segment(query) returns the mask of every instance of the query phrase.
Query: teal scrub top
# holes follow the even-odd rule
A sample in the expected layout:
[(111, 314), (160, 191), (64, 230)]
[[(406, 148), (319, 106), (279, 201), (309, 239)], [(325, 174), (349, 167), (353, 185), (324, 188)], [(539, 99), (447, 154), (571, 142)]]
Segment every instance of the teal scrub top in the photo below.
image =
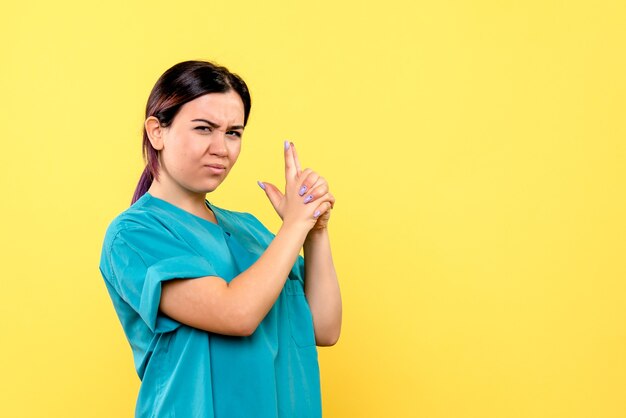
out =
[(205, 331), (182, 324), (159, 311), (161, 284), (165, 280), (218, 276), (228, 282), (252, 265), (262, 254), (275, 236), (252, 215), (219, 208), (204, 200), (214, 213), (218, 224), (205, 220), (163, 200), (146, 193), (111, 222), (106, 232), (101, 255), (100, 270), (117, 314), (132, 349), (136, 370), (141, 381), (136, 406), (135, 417), (255, 418), (322, 417), (318, 360), (311, 313), (304, 292), (304, 259), (299, 255), (276, 302), (252, 335), (247, 337), (226, 336)]

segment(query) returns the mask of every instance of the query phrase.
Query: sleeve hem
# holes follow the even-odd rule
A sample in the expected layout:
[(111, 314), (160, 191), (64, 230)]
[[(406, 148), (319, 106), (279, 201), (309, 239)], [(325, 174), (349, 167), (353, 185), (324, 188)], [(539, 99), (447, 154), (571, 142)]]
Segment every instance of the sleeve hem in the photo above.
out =
[(193, 255), (183, 255), (162, 260), (150, 266), (147, 270), (139, 307), (139, 314), (152, 332), (167, 332), (178, 328), (181, 324), (159, 312), (160, 299), (161, 297), (162, 282), (175, 279), (189, 279), (210, 276), (217, 276), (214, 268), (210, 262), (204, 257)]

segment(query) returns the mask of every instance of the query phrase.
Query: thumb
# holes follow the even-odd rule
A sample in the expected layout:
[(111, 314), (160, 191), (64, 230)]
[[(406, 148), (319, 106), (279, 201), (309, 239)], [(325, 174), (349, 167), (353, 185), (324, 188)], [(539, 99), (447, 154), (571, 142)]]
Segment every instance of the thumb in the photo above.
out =
[(262, 182), (258, 181), (259, 186), (264, 190), (271, 203), (276, 210), (279, 206), (279, 205), (283, 198), (283, 194), (277, 187), (270, 183), (266, 182)]

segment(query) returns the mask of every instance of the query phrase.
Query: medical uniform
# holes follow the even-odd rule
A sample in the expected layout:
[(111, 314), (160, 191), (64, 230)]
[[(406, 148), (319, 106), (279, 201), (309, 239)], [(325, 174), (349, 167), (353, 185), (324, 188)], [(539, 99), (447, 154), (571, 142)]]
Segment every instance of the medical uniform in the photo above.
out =
[(205, 220), (163, 200), (146, 193), (130, 207), (113, 220), (106, 231), (101, 257), (100, 269), (114, 306), (132, 350), (135, 364), (141, 383), (135, 411), (136, 417), (259, 418), (295, 418), (322, 417), (318, 361), (311, 313), (303, 291), (304, 259), (299, 255), (276, 302), (253, 334), (248, 337), (227, 336), (208, 332), (182, 324), (166, 316), (158, 310), (162, 282), (171, 279), (217, 276), (229, 281), (251, 266), (261, 255), (274, 237), (253, 215), (219, 208), (206, 201), (207, 206), (214, 212), (218, 224)]

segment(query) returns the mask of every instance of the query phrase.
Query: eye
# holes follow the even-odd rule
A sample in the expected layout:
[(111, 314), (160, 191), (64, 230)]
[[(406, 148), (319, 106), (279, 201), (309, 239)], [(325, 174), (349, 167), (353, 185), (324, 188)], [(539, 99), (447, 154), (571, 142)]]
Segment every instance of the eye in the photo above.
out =
[(240, 138), (242, 137), (242, 133), (238, 131), (229, 131), (228, 130), (227, 135), (232, 136), (236, 136), (234, 137)]
[(211, 132), (212, 130), (212, 128), (208, 126), (198, 126), (193, 129), (203, 132)]

